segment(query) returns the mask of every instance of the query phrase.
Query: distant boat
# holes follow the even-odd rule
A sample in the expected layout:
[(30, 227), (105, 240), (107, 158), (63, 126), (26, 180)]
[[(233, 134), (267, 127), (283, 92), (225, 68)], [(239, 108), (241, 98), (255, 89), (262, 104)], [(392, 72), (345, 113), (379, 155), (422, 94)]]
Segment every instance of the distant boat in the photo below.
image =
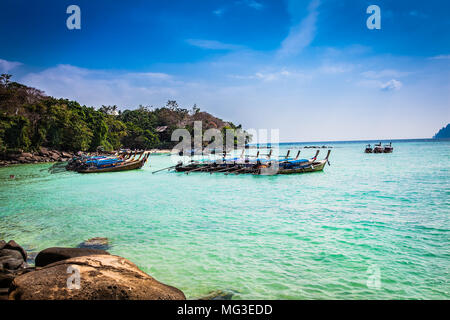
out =
[(392, 153), (393, 151), (392, 143), (389, 143), (389, 145), (385, 145), (384, 148), (383, 152), (386, 153)]
[(373, 153), (373, 149), (369, 143), (366, 147), (366, 148), (364, 152), (367, 153)]
[(375, 146), (373, 150), (373, 153), (383, 153), (384, 151), (384, 149), (381, 143), (381, 141), (379, 144), (375, 144)]

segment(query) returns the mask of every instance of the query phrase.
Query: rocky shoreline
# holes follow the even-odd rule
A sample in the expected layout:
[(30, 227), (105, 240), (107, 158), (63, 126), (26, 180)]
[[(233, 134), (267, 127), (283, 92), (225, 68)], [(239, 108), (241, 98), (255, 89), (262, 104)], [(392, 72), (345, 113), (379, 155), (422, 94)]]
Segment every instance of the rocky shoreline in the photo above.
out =
[(44, 147), (40, 147), (39, 151), (33, 152), (19, 152), (21, 151), (5, 153), (0, 156), (0, 166), (6, 166), (16, 164), (44, 163), (47, 162), (64, 162), (69, 160), (76, 155), (74, 154), (76, 153), (63, 151), (53, 150)]
[[(53, 247), (40, 251), (35, 258), (35, 266), (30, 266), (27, 262), (27, 252), (13, 240), (6, 242), (0, 239), (0, 300), (113, 300), (186, 300), (185, 295), (181, 290), (158, 281), (138, 268), (135, 264), (122, 257), (113, 255), (104, 250), (83, 247), (79, 248), (65, 248)], [(94, 238), (82, 243), (94, 243), (94, 245), (105, 245), (104, 238)]]

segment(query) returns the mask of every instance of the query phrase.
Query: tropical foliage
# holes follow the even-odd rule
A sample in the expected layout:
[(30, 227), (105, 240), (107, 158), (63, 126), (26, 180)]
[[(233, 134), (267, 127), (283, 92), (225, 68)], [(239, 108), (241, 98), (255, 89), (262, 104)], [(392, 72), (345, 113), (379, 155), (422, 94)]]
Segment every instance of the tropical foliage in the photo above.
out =
[(241, 127), (217, 118), (206, 112), (202, 112), (196, 105), (190, 110), (179, 107), (176, 101), (168, 101), (165, 107), (159, 108), (141, 106), (137, 109), (120, 111), (116, 106), (103, 106), (97, 109), (80, 105), (78, 102), (65, 99), (58, 99), (45, 95), (42, 91), (11, 81), (11, 76), (3, 73), (0, 77), (0, 152), (11, 150), (18, 150), (29, 151), (36, 150), (42, 146), (59, 150), (78, 151), (115, 150), (121, 148), (141, 149), (162, 148), (171, 148), (176, 142), (171, 141), (171, 133), (177, 128), (185, 128), (192, 131), (194, 121), (203, 121), (203, 129), (214, 128), (221, 130), (228, 128), (237, 129)]

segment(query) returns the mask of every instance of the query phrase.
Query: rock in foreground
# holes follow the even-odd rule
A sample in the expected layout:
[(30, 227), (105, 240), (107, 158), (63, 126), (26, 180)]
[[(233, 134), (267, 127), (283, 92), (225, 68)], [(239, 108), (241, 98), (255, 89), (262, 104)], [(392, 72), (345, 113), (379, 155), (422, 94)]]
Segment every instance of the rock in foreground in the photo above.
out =
[[(35, 271), (16, 277), (10, 287), (9, 299), (18, 300), (64, 300), (68, 299), (83, 300), (117, 300), (121, 299), (132, 300), (185, 300), (185, 295), (178, 289), (161, 283), (137, 268), (135, 264), (122, 257), (110, 255), (91, 255), (73, 258), (53, 263)], [(68, 289), (68, 278), (70, 284), (77, 284), (73, 280), (76, 273), (71, 272), (69, 267), (78, 268), (80, 276), (79, 289), (74, 288)]]
[(22, 256), (25, 261), (27, 258), (27, 254), (25, 250), (13, 240), (11, 240), (8, 242), (7, 243), (3, 240), (1, 240), (0, 243), (0, 250), (7, 249), (19, 251)]
[(36, 267), (43, 267), (48, 265), (59, 261), (77, 257), (93, 255), (108, 255), (109, 253), (103, 250), (96, 249), (80, 248), (70, 248), (56, 247), (52, 247), (43, 250), (39, 252), (35, 259), (35, 263)]
[(23, 273), (28, 272), (28, 266), (26, 262), (27, 256), (25, 250), (14, 241), (12, 240), (7, 243), (3, 240), (0, 240), (0, 300), (5, 300), (7, 297), (8, 289), (10, 285), (16, 276)]
[(20, 246), (13, 240), (10, 240), (7, 244), (3, 239), (0, 243), (0, 272), (9, 271), (13, 271), (25, 268), (27, 267), (26, 261), (27, 255), (24, 249)]

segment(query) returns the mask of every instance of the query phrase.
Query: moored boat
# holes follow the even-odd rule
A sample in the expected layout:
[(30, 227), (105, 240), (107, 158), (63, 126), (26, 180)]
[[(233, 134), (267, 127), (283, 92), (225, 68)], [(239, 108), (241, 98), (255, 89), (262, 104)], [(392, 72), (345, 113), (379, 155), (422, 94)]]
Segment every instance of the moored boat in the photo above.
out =
[(324, 168), (327, 163), (329, 164), (328, 158), (332, 150), (328, 150), (326, 157), (322, 160), (317, 160), (317, 158), (318, 152), (317, 152), (315, 157), (314, 157), (310, 160), (306, 162), (301, 163), (297, 166), (295, 166), (291, 168), (281, 168), (278, 170), (278, 174), (288, 174), (301, 173), (312, 172), (323, 171)]
[(111, 172), (124, 171), (138, 169), (142, 168), (146, 162), (150, 154), (150, 153), (145, 151), (139, 153), (135, 152), (134, 154), (122, 156), (111, 158), (106, 157), (98, 158), (94, 159), (90, 158), (84, 160), (77, 160), (76, 165), (72, 165), (71, 170), (77, 171), (79, 173), (90, 173)]
[(392, 142), (390, 142), (388, 146), (387, 143), (384, 147), (384, 148), (383, 152), (386, 153), (392, 153), (393, 151)]
[(373, 153), (383, 153), (384, 151), (384, 149), (380, 142), (379, 144), (376, 144), (373, 150)]
[(373, 149), (369, 143), (366, 147), (364, 152), (367, 153), (373, 153)]
[[(316, 160), (320, 151), (318, 149), (315, 156), (309, 159), (299, 159), (300, 151), (295, 158), (289, 158), (290, 150), (286, 155), (277, 159), (271, 158), (271, 152), (263, 157), (259, 157), (259, 152), (254, 159), (250, 159), (250, 156), (235, 158), (225, 158), (217, 160), (192, 160), (186, 164), (180, 162), (176, 165), (167, 169), (173, 168), (178, 172), (184, 172), (188, 174), (192, 172), (203, 172), (231, 174), (249, 174), (264, 175), (287, 174), (313, 172), (318, 171), (322, 171), (328, 160), (331, 150), (329, 150), (325, 159), (321, 160)], [(165, 169), (161, 169), (155, 172), (158, 172)]]

